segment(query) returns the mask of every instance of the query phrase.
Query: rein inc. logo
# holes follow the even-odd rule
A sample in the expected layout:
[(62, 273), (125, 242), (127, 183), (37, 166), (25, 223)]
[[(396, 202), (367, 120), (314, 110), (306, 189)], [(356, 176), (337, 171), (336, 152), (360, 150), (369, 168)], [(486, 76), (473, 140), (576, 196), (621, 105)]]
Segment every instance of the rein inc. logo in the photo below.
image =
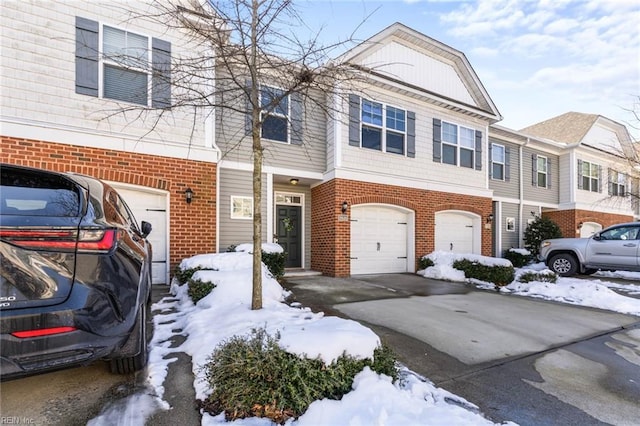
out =
[(9, 425), (36, 424), (36, 423), (35, 419), (27, 417), (13, 416), (0, 416), (0, 425)]

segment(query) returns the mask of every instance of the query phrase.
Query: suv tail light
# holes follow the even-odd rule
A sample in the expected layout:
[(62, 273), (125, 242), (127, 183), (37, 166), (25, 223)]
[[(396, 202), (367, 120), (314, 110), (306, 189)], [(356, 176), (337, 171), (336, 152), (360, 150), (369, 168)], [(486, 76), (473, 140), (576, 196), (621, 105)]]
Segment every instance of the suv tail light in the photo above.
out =
[(107, 252), (113, 248), (120, 239), (122, 231), (114, 229), (92, 229), (57, 230), (22, 229), (0, 230), (0, 238), (14, 245), (24, 248), (38, 250), (74, 251), (75, 250), (87, 252)]

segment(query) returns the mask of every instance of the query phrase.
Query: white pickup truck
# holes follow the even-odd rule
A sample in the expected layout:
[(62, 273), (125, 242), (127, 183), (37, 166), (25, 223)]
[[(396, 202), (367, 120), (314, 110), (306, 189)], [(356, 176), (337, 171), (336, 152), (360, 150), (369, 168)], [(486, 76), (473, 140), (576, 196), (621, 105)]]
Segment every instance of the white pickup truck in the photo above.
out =
[(562, 276), (571, 276), (577, 274), (591, 274), (599, 270), (640, 271), (640, 222), (631, 222), (611, 226), (587, 238), (564, 238), (544, 240), (541, 244), (538, 258), (542, 261), (553, 271)]

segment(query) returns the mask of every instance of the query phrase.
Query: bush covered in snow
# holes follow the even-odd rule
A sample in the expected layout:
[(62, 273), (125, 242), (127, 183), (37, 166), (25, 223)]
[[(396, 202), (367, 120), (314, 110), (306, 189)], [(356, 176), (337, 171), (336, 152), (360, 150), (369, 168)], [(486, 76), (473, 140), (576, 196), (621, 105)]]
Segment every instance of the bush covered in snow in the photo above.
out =
[(484, 264), (476, 260), (462, 259), (454, 261), (453, 267), (464, 272), (466, 278), (470, 278), (492, 283), (499, 287), (510, 284), (514, 280), (515, 272), (513, 266), (491, 265)]
[(515, 268), (521, 268), (530, 263), (533, 259), (533, 257), (529, 251), (524, 249), (509, 249), (505, 251), (505, 252), (503, 257), (511, 262)]
[(536, 216), (535, 220), (526, 227), (524, 234), (524, 245), (527, 250), (529, 250), (534, 258), (539, 254), (540, 245), (544, 239), (562, 238), (562, 234), (559, 226), (555, 222), (548, 218)]
[(325, 399), (339, 400), (352, 390), (354, 377), (367, 366), (377, 373), (388, 375), (396, 380), (399, 374), (394, 354), (384, 345), (375, 350), (373, 359), (361, 359), (344, 354), (327, 366), (320, 358), (311, 359), (290, 353), (281, 348), (278, 342), (280, 337), (270, 335), (263, 329), (254, 329), (250, 336), (233, 336), (215, 349), (204, 368), (205, 376), (213, 391), (205, 401), (201, 401), (202, 408), (214, 415), (224, 412), (228, 421), (250, 417), (266, 417), (277, 423), (283, 424), (290, 418), (296, 418), (303, 414), (313, 401)]
[(547, 269), (548, 270), (538, 271), (528, 270), (522, 273), (517, 279), (517, 281), (522, 283), (537, 282), (543, 282), (556, 283), (558, 278), (557, 274), (552, 271)]

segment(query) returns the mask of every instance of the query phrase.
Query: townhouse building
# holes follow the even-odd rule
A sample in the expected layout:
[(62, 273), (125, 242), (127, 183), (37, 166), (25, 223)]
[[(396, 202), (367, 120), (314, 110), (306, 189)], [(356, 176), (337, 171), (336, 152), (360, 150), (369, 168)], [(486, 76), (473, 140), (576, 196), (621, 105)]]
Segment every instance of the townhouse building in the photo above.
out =
[[(294, 92), (282, 100), (261, 128), (264, 152), (262, 190), (263, 242), (279, 242), (287, 251), (287, 269), (311, 269), (333, 277), (367, 273), (415, 272), (419, 257), (436, 250), (499, 256), (508, 248), (522, 246), (522, 233), (534, 215), (548, 215), (560, 224), (565, 236), (585, 235), (610, 224), (638, 217), (638, 206), (629, 201), (628, 191), (637, 191), (638, 181), (623, 166), (622, 156), (608, 148), (604, 142), (629, 147), (631, 140), (625, 127), (598, 115), (591, 121), (573, 113), (560, 121), (583, 123), (580, 131), (564, 134), (565, 124), (546, 122), (518, 131), (499, 126), (502, 116), (463, 53), (397, 22), (335, 60), (350, 65), (358, 77), (350, 85), (337, 85), (331, 93), (315, 89), (303, 96)], [(171, 83), (171, 64), (176, 58), (193, 56), (201, 48), (178, 30), (144, 18), (149, 2), (129, 2), (126, 9), (96, 2), (9, 2), (1, 9), (2, 49), (0, 116), (3, 162), (90, 174), (111, 182), (124, 197), (138, 219), (153, 223), (154, 283), (168, 282), (172, 268), (183, 258), (197, 253), (222, 251), (252, 239), (253, 200), (252, 151), (244, 96), (222, 97), (223, 69), (217, 69), (209, 83), (218, 99), (232, 108), (193, 111), (173, 107), (177, 89)], [(261, 100), (280, 93), (278, 83), (260, 75)], [(130, 51), (138, 62), (132, 68)]]

